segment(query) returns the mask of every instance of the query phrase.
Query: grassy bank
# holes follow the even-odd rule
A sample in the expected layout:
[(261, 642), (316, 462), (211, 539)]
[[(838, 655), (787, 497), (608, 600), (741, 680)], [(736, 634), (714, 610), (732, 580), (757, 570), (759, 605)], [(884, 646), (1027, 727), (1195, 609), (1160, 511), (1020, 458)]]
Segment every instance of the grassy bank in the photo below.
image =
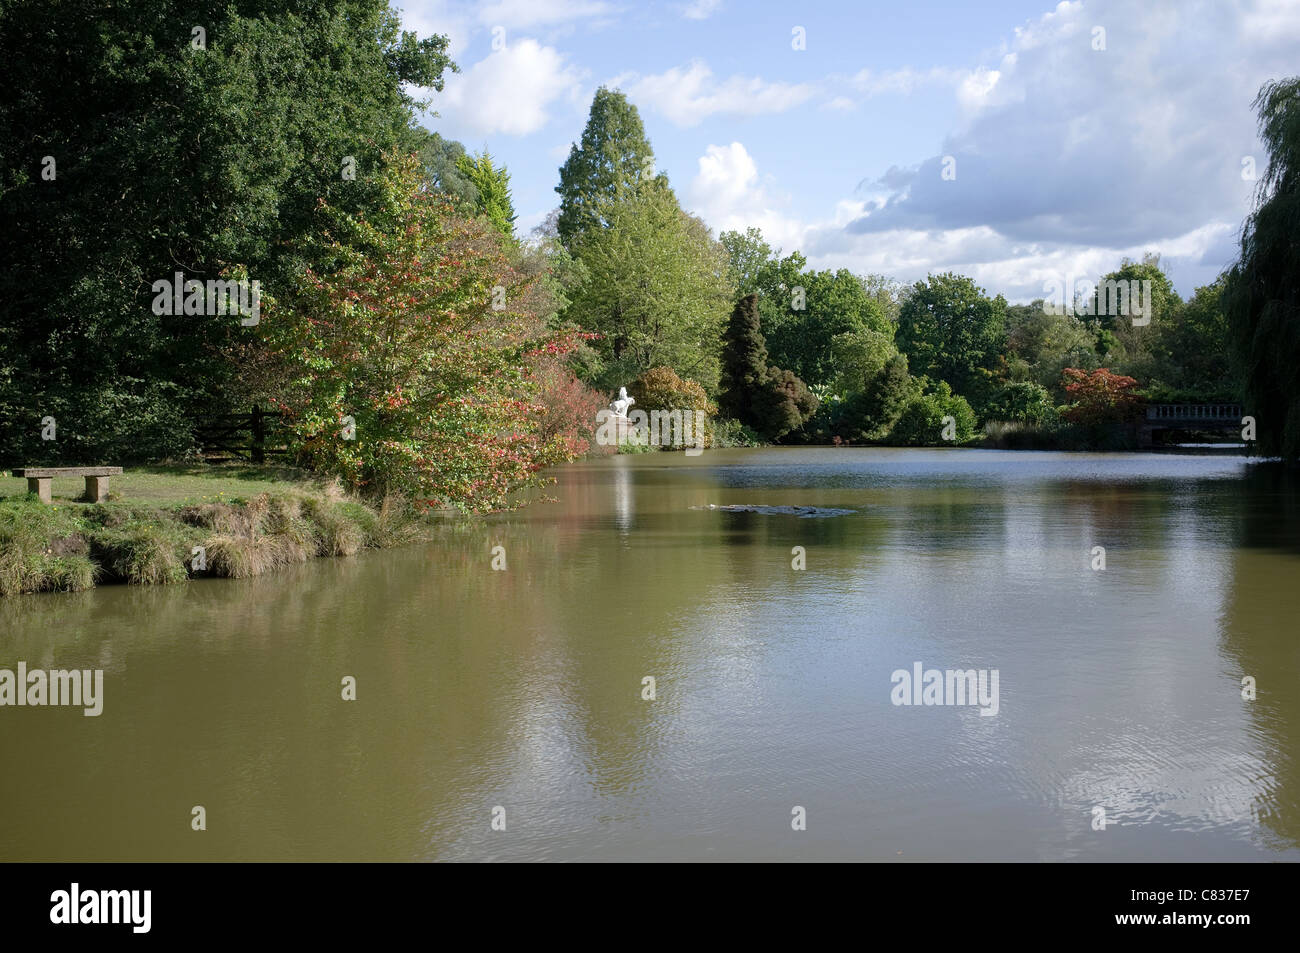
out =
[(52, 505), (43, 504), (27, 493), (25, 480), (4, 474), (0, 479), (0, 596), (46, 591), (81, 591), (103, 583), (157, 584), (182, 583), (192, 576), (252, 577), (315, 557), (352, 555), (366, 548), (384, 548), (409, 542), (419, 535), (420, 525), (407, 507), (392, 501), (374, 507), (296, 471), (264, 467), (155, 467), (130, 471), (113, 478), (109, 503), (77, 503), (84, 486), (80, 478), (54, 480)]

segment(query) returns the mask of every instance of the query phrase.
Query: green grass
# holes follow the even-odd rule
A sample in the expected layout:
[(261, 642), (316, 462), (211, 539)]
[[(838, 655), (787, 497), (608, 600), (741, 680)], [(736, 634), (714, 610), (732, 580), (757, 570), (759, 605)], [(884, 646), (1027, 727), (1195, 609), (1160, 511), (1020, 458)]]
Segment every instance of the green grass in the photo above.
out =
[[(180, 465), (133, 468), (110, 479), (110, 500), (140, 505), (181, 504), (248, 499), (263, 493), (283, 492), (287, 487), (297, 487), (309, 492), (323, 491), (323, 483), (293, 468), (244, 464), (221, 465)], [(54, 502), (72, 503), (84, 493), (84, 477), (53, 478), (52, 495)], [(0, 501), (27, 495), (27, 478), (12, 477), (9, 471), (0, 473)]]
[[(43, 591), (82, 591), (102, 581), (147, 585), (185, 582), (192, 574), (240, 578), (258, 575), (319, 556), (350, 556), (366, 548), (384, 548), (410, 543), (424, 531), (409, 507), (391, 498), (375, 508), (360, 500), (345, 498), (337, 487), (282, 468), (229, 467), (155, 467), (132, 470), (112, 479), (110, 501), (99, 505), (74, 502), (82, 491), (82, 478), (54, 481), (53, 504), (45, 505), (26, 492), (25, 479), (0, 476), (0, 596)], [(203, 547), (207, 566), (197, 567), (193, 548)]]

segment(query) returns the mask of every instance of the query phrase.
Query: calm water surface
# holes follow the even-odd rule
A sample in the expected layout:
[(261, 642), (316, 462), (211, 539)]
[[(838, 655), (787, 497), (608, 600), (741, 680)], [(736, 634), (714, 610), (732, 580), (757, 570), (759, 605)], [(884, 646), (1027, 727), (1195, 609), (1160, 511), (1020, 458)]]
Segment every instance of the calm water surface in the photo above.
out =
[[(864, 449), (779, 449), (616, 457), (560, 469), (553, 502), (445, 531), (430, 545), (311, 564), (271, 578), (27, 597), (0, 604), (0, 667), (104, 668), (105, 713), (88, 719), (77, 709), (0, 708), (0, 860), (494, 859), (1300, 860), (1300, 500), (1294, 479), (1234, 458)], [(999, 714), (983, 718), (975, 707), (908, 707), (891, 704), (891, 673), (920, 663), (934, 669), (998, 669)], [(854, 513), (825, 520), (691, 508), (736, 503), (851, 508)], [(208, 830), (190, 830), (192, 806), (206, 807)], [(340, 700), (343, 676), (357, 678), (357, 701)], [(807, 831), (791, 830), (793, 806), (807, 809)], [(1106, 547), (1106, 571), (1091, 569), (1093, 546)], [(1256, 678), (1258, 698), (1242, 699), (1242, 676)], [(791, 569), (794, 546), (805, 547), (807, 570)], [(493, 807), (505, 808), (506, 831), (491, 830)], [(492, 571), (492, 547), (500, 545), (509, 568)], [(656, 700), (642, 700), (643, 677), (656, 678)], [(1093, 830), (1094, 808), (1106, 810), (1107, 830)]]

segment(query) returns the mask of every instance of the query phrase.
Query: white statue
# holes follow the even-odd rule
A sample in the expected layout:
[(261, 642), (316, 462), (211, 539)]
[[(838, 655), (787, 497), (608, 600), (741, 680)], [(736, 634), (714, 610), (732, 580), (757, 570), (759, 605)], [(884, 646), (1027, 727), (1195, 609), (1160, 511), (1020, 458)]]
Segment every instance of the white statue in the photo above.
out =
[(635, 399), (628, 396), (625, 387), (620, 387), (618, 399), (612, 402), (610, 406), (615, 416), (626, 418), (628, 407), (635, 403)]

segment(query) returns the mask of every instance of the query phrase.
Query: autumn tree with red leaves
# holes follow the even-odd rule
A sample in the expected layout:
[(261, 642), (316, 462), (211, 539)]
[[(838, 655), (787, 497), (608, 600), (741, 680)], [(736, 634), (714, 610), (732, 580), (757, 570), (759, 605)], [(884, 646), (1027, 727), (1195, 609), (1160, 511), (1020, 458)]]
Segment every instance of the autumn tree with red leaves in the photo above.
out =
[(1061, 414), (1072, 423), (1090, 426), (1128, 422), (1140, 413), (1142, 398), (1133, 392), (1139, 383), (1132, 377), (1112, 373), (1105, 367), (1090, 372), (1074, 368), (1064, 368), (1065, 389), (1074, 399), (1074, 403)]
[(503, 238), (483, 223), (457, 214), (445, 198), (424, 186), (414, 157), (389, 156), (383, 176), (383, 202), (379, 213), (362, 219), (321, 203), (321, 249), (331, 268), (306, 271), (296, 290), (263, 308), (260, 330), (282, 373), (277, 403), (284, 414), (291, 448), (302, 465), (341, 477), (348, 486), (372, 496), (396, 492), (424, 505), (482, 511), (507, 507), (514, 490), (548, 483), (541, 470), (572, 458), (579, 448), (545, 420), (535, 368), (571, 350), (574, 336), (549, 331), (530, 307), (531, 281), (511, 267)]

